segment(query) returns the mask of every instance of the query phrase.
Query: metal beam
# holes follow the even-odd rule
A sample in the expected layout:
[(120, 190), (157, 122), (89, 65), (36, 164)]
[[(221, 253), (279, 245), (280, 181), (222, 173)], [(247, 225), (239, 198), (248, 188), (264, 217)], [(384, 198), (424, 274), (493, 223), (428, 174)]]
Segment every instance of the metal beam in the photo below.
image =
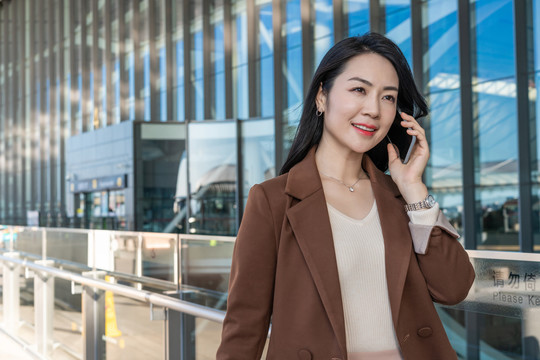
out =
[(275, 136), (274, 140), (275, 148), (275, 173), (277, 175), (284, 161), (283, 146), (283, 104), (284, 100), (283, 89), (286, 84), (284, 83), (283, 64), (284, 63), (282, 31), (283, 21), (282, 2), (279, 0), (272, 0), (273, 44), (274, 93), (274, 132)]
[(528, 36), (527, 29), (528, 25), (532, 25), (532, 11), (527, 11), (527, 1), (514, 1), (514, 15), (515, 33), (514, 31), (515, 51), (516, 86), (517, 94), (517, 116), (518, 138), (522, 141), (518, 141), (519, 197), (519, 244), (521, 252), (533, 252), (533, 237), (531, 173), (531, 144), (536, 137), (536, 132), (532, 133), (530, 125), (535, 123), (535, 119), (530, 117), (529, 110), (529, 74), (532, 74), (534, 70), (532, 62), (528, 58)]

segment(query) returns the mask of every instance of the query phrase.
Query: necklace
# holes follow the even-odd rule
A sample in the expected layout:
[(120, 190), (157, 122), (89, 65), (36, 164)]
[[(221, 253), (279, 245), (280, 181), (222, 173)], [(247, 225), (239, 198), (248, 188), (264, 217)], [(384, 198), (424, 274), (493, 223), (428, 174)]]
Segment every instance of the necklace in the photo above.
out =
[(364, 178), (362, 176), (357, 179), (352, 185), (348, 185), (341, 180), (331, 176), (323, 173), (319, 171), (322, 175), (338, 182), (347, 187), (350, 192), (354, 192), (354, 187), (360, 180)]

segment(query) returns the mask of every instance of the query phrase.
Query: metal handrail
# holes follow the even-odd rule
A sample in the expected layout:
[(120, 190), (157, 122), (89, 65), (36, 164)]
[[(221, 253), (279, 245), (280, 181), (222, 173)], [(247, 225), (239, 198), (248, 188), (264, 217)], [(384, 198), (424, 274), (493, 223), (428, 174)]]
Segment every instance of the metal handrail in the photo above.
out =
[[(134, 283), (140, 283), (146, 286), (152, 286), (162, 288), (168, 290), (173, 290), (177, 288), (174, 282), (145, 276), (139, 276), (131, 274), (107, 270), (103, 270), (108, 275), (118, 279), (128, 281)], [(61, 267), (67, 267), (81, 271), (93, 271), (93, 268), (83, 264), (67, 260), (50, 257), (43, 259), (42, 256), (27, 252), (16, 250), (21, 256), (35, 260), (52, 260)], [(0, 255), (6, 251), (0, 250)]]
[(159, 294), (148, 291), (135, 289), (124, 285), (110, 283), (104, 280), (87, 277), (67, 271), (42, 265), (27, 261), (0, 255), (0, 261), (13, 263), (33, 270), (44, 274), (48, 274), (70, 281), (95, 288), (105, 290), (143, 302), (170, 309), (220, 323), (224, 321), (225, 312), (209, 308), (182, 300)]

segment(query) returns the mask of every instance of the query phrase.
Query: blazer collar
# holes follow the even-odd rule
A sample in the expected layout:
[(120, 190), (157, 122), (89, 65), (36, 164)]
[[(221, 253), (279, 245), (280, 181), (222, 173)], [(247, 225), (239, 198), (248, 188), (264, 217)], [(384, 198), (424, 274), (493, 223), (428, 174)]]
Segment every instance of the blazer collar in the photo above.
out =
[[(315, 146), (309, 152), (304, 159), (293, 167), (289, 172), (285, 192), (296, 199), (287, 211), (287, 217), (303, 254), (343, 353), (347, 354), (344, 316), (339, 278), (331, 227), (322, 185), (315, 160)], [(369, 176), (378, 209), (385, 246), (385, 264), (388, 289), (392, 316), (395, 330), (397, 325), (402, 293), (412, 248), (412, 242), (408, 225), (408, 217), (404, 209), (398, 188), (391, 179), (379, 170), (368, 157), (364, 155), (362, 165)]]
[[(308, 153), (304, 159), (290, 169), (285, 190), (286, 193), (300, 200), (304, 199), (322, 188), (320, 177), (315, 161), (316, 145)], [(372, 184), (376, 183), (381, 185), (383, 189), (395, 197), (401, 196), (397, 187), (385, 174), (378, 169), (367, 155), (363, 155), (362, 166), (368, 175)]]

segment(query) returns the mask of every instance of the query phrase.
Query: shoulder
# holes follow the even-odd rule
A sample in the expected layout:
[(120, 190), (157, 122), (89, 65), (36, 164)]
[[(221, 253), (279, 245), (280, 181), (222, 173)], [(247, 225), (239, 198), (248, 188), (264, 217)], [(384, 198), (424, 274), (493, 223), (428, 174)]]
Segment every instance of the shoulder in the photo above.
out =
[(248, 198), (248, 203), (266, 203), (273, 213), (278, 214), (286, 207), (288, 196), (285, 190), (288, 178), (288, 174), (284, 174), (277, 177), (270, 179), (258, 184), (253, 185), (250, 190)]

